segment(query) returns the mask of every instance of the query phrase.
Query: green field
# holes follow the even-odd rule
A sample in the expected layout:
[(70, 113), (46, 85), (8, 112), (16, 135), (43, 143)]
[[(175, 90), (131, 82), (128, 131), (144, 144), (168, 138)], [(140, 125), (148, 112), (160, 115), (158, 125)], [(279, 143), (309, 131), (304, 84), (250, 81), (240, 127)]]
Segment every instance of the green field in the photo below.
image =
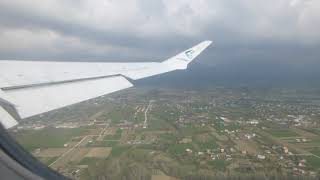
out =
[(58, 157), (38, 157), (38, 161), (39, 159), (41, 163), (42, 162), (44, 164), (49, 165), (54, 162), (54, 161), (58, 159)]
[(37, 130), (22, 130), (14, 134), (14, 136), (16, 139), (26, 150), (31, 151), (38, 148), (46, 148), (63, 147), (63, 145), (69, 141), (74, 137), (84, 135), (87, 131), (87, 129), (83, 128), (75, 128), (71, 129), (59, 128), (43, 128), (45, 129)]
[(91, 157), (86, 157), (82, 159), (79, 163), (79, 165), (89, 165), (95, 163), (100, 160), (102, 159)]
[(320, 140), (318, 137), (316, 138), (309, 139), (311, 140), (307, 142), (308, 145), (317, 146), (319, 147), (320, 145)]
[(268, 129), (268, 134), (269, 132), (272, 136), (280, 138), (295, 137), (299, 137), (300, 135), (295, 132), (292, 131), (288, 129), (270, 129), (269, 131)]
[(202, 151), (205, 151), (207, 149), (214, 149), (219, 147), (217, 143), (215, 138), (210, 134), (208, 133), (203, 133), (205, 134), (200, 134), (195, 136), (194, 135), (192, 139), (195, 144), (201, 149), (198, 150)]
[(315, 128), (311, 129), (303, 129), (305, 130), (315, 134), (320, 135), (320, 128)]
[(125, 145), (121, 146), (117, 146), (113, 147), (110, 155), (112, 157), (117, 157), (119, 156), (130, 149), (130, 146), (126, 146)]
[(232, 123), (227, 126), (225, 126), (225, 129), (228, 129), (229, 131), (236, 130), (240, 129), (242, 127), (240, 125), (235, 123)]
[(111, 119), (112, 124), (114, 124), (118, 123), (122, 120), (132, 120), (132, 118), (135, 112), (134, 108), (130, 107), (116, 107), (110, 112), (103, 116), (108, 119)]
[(160, 134), (159, 138), (163, 141), (169, 143), (175, 143), (177, 140), (177, 136), (175, 134), (171, 133), (168, 133), (164, 134)]
[(198, 127), (189, 125), (189, 126), (184, 127), (179, 129), (179, 132), (184, 136), (192, 135), (193, 137), (193, 135), (205, 133), (210, 132), (209, 128), (207, 127)]
[(204, 142), (197, 142), (198, 145), (201, 150), (212, 149), (218, 148), (219, 147), (217, 143), (215, 142), (217, 141), (211, 140)]
[(120, 139), (122, 134), (122, 130), (121, 129), (117, 129), (116, 133), (113, 135), (108, 135), (104, 137), (104, 140), (119, 140)]
[(214, 169), (220, 170), (224, 170), (226, 168), (227, 164), (225, 161), (226, 160), (211, 160), (213, 161), (209, 161), (208, 164)]
[(152, 113), (149, 119), (148, 126), (148, 128), (146, 129), (144, 129), (144, 131), (148, 131), (161, 130), (168, 130), (173, 129), (173, 128), (172, 124), (165, 120), (154, 116)]
[(139, 112), (135, 115), (137, 115), (135, 121), (136, 122), (143, 122), (145, 117), (144, 114), (144, 112)]
[(314, 168), (319, 169), (320, 167), (320, 158), (313, 156), (306, 156), (305, 158), (307, 162), (306, 161), (307, 166), (314, 169)]
[(187, 148), (193, 150), (193, 145), (189, 143), (185, 143), (187, 144), (175, 144), (169, 147), (168, 150), (171, 154), (176, 155), (180, 155), (184, 153), (185, 153)]
[(320, 156), (320, 148), (313, 148), (313, 150), (312, 148), (310, 152), (315, 155)]

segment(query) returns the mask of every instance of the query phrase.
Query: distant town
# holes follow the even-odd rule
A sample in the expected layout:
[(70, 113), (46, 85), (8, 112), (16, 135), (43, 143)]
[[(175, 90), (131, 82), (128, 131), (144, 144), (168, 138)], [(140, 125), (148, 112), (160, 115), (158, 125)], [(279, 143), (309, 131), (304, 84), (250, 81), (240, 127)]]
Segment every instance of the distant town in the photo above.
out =
[(234, 177), (268, 179), (280, 177), (291, 179), (305, 177), (316, 180), (320, 174), (320, 95), (318, 90), (271, 89), (248, 88), (244, 87), (234, 88), (217, 87), (205, 90), (163, 89), (148, 87), (129, 89), (35, 117), (21, 123), (11, 130), (11, 134), (16, 137), (17, 141), (38, 159), (53, 169), (73, 179), (150, 179), (154, 180), (163, 179), (209, 179)]

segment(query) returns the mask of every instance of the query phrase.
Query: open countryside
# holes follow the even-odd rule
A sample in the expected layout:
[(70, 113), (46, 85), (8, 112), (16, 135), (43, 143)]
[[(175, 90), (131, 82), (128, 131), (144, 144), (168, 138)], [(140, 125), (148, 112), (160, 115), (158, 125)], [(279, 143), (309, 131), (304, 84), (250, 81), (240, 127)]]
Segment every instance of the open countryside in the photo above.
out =
[[(269, 179), (273, 177), (284, 177), (293, 179), (301, 177), (318, 178), (320, 171), (320, 105), (310, 101), (310, 98), (301, 98), (301, 92), (280, 89), (265, 91), (259, 89), (249, 90), (241, 88), (213, 88), (206, 92), (175, 89), (157, 89), (145, 87), (146, 88), (132, 89), (93, 100), (28, 120), (11, 131), (12, 135), (32, 154), (50, 167), (74, 179), (93, 179), (101, 177), (106, 177), (110, 179), (160, 179), (225, 178), (232, 177)], [(319, 95), (312, 91), (307, 93), (314, 99), (320, 99)]]

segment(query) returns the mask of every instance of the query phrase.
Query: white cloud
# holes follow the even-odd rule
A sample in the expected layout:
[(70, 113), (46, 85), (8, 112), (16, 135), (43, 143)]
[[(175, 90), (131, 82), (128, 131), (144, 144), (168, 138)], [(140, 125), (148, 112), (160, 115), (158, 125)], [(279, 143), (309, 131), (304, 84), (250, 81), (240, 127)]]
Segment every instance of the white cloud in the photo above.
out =
[(204, 39), (219, 39), (220, 43), (227, 39), (232, 37), (234, 41), (240, 41), (260, 43), (269, 42), (287, 42), (312, 45), (320, 43), (320, 34), (318, 30), (320, 26), (320, 0), (245, 0), (237, 1), (213, 0), (132, 0), (128, 1), (120, 0), (77, 0), (71, 1), (39, 0), (1, 0), (0, 5), (0, 52), (13, 51), (19, 49), (29, 50), (38, 49), (55, 52), (63, 52), (67, 49), (82, 50), (92, 54), (100, 54), (108, 52), (117, 52), (124, 49), (126, 53), (144, 52), (144, 48), (150, 48), (150, 43), (136, 42), (140, 40), (158, 42), (164, 48), (168, 48), (159, 42), (171, 43), (183, 39), (198, 41)]
[(292, 6), (293, 7), (299, 4), (300, 2), (301, 4), (301, 0), (291, 0), (290, 4), (289, 2), (290, 6)]

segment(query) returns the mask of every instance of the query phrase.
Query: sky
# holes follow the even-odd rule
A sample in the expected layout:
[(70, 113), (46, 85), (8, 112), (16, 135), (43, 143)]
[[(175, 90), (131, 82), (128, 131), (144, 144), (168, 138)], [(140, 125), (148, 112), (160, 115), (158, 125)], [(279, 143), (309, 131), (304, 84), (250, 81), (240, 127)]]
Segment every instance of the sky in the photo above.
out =
[(126, 0), (70, 0), (66, 1), (50, 0), (0, 0), (0, 59), (39, 60), (68, 61), (111, 61), (115, 62), (132, 61), (161, 61), (204, 40), (212, 40), (214, 44), (191, 65), (195, 70), (189, 72), (196, 73), (206, 70), (208, 76), (214, 76), (213, 70), (229, 76), (268, 76), (273, 74), (272, 78), (277, 78), (274, 74), (281, 76), (301, 75), (315, 78), (320, 77), (320, 50), (320, 0), (243, 0), (239, 1), (231, 0)]

